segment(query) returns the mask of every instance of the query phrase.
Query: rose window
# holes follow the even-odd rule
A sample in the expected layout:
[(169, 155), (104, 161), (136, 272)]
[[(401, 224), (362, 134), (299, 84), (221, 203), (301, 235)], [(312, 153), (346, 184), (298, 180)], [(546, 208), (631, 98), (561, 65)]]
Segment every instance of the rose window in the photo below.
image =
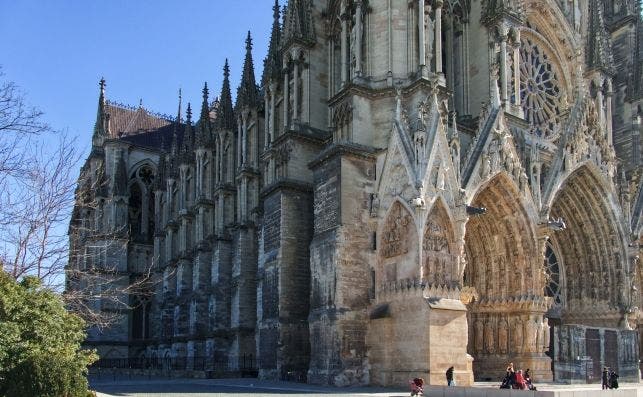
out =
[(533, 133), (547, 139), (555, 139), (558, 134), (558, 126), (560, 114), (561, 89), (560, 89), (555, 71), (547, 55), (538, 46), (528, 39), (524, 39), (521, 44), (520, 57), (521, 84), (520, 88), (521, 100), (526, 120), (530, 123)]

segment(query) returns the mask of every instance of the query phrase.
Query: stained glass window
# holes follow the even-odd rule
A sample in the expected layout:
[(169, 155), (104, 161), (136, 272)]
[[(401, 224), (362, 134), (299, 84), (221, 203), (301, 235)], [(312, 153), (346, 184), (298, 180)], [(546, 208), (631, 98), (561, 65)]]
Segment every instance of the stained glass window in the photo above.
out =
[(521, 88), (520, 86), (521, 100), (526, 120), (530, 123), (533, 133), (547, 139), (555, 139), (558, 134), (558, 127), (560, 112), (561, 91), (554, 68), (545, 52), (529, 39), (525, 38), (521, 42), (520, 56)]

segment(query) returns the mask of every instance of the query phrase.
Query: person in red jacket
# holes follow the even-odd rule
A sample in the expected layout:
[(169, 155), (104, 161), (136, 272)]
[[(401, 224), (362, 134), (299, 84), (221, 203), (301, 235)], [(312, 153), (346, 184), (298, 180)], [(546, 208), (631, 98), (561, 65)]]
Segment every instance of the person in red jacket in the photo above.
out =
[(522, 370), (519, 370), (516, 372), (515, 383), (514, 387), (521, 390), (525, 390), (527, 389), (525, 379)]

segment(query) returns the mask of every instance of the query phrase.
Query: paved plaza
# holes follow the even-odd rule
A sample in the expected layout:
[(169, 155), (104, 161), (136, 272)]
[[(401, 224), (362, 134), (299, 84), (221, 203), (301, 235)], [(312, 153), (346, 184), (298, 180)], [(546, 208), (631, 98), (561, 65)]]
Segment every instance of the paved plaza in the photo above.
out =
[[(150, 377), (137, 377), (104, 375), (99, 378), (91, 376), (90, 381), (92, 389), (97, 391), (99, 397), (121, 396), (126, 397), (177, 397), (182, 396), (197, 397), (226, 396), (275, 396), (279, 395), (332, 396), (373, 396), (400, 397), (410, 395), (408, 389), (400, 388), (357, 387), (343, 388), (328, 387), (289, 382), (263, 381), (248, 378), (238, 379), (173, 379)], [(528, 397), (596, 397), (600, 396), (611, 397), (643, 397), (643, 384), (625, 383), (616, 391), (600, 391), (600, 384), (580, 384), (573, 385), (551, 384), (537, 384), (538, 392), (499, 390), (496, 382), (478, 382), (471, 388), (428, 386), (424, 396), (438, 397), (459, 396), (484, 397), (499, 396), (514, 397), (518, 394)]]

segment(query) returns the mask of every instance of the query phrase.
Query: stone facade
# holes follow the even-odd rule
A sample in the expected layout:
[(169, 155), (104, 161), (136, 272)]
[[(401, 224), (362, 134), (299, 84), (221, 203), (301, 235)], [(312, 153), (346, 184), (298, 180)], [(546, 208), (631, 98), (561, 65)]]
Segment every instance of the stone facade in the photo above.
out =
[[(539, 380), (576, 381), (605, 365), (618, 369), (624, 379), (637, 379), (639, 355), (641, 267), (643, 192), (641, 186), (642, 22), (637, 1), (565, 0), (289, 0), (283, 16), (276, 2), (271, 42), (260, 84), (256, 84), (249, 35), (242, 81), (233, 107), (226, 63), (222, 93), (211, 103), (206, 85), (199, 119), (193, 123), (191, 109), (173, 119), (107, 102), (102, 83), (91, 154), (81, 171), (77, 202), (70, 228), (71, 253), (68, 269), (68, 289), (94, 291), (88, 305), (115, 318), (111, 328), (91, 329), (86, 344), (97, 347), (103, 358), (134, 357), (180, 359), (180, 369), (201, 373), (222, 363), (233, 372), (245, 369), (249, 358), (262, 378), (304, 380), (312, 383), (400, 385), (419, 375), (432, 384), (444, 383), (444, 371), (453, 364), (458, 385), (470, 385), (474, 379), (497, 379), (511, 360)], [(120, 306), (103, 297), (104, 291), (116, 293)]]

